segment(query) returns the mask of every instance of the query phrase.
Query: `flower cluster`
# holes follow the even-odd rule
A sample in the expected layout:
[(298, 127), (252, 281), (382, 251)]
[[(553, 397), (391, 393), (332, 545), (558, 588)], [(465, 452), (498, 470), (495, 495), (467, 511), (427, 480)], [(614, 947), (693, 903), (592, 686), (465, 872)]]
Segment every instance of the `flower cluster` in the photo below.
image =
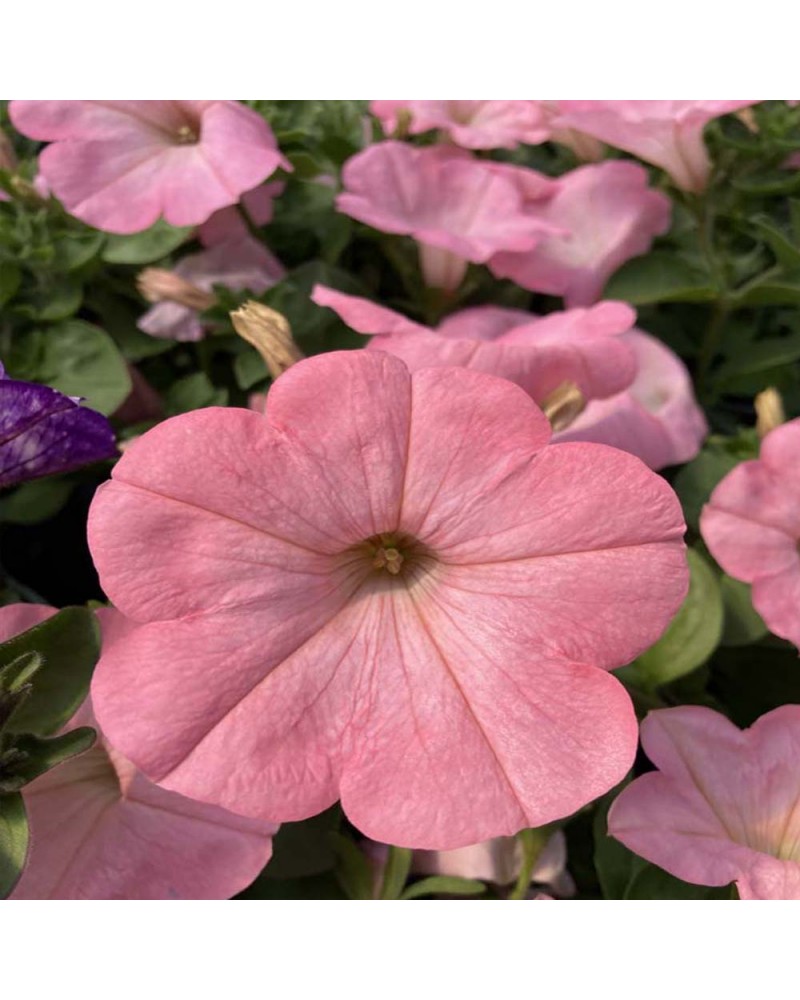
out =
[[(799, 898), (800, 690), (795, 646), (800, 646), (800, 417), (800, 378), (790, 363), (800, 354), (784, 305), (797, 303), (800, 231), (748, 178), (764, 163), (793, 187), (791, 149), (800, 150), (800, 111), (785, 101), (11, 101), (0, 148), (0, 259), (14, 259), (0, 340), (0, 484), (4, 563), (0, 573), (0, 760), (0, 894), (20, 898), (211, 898), (290, 894), (298, 876), (322, 895), (380, 898), (474, 895), (540, 899), (639, 894)], [(87, 571), (65, 584), (41, 566), (40, 547), (76, 537)], [(594, 810), (594, 877), (571, 867), (569, 845), (586, 834), (585, 809)], [(745, 333), (736, 312), (768, 316)], [(789, 687), (761, 677), (778, 663)], [(90, 606), (59, 616), (50, 604)]]

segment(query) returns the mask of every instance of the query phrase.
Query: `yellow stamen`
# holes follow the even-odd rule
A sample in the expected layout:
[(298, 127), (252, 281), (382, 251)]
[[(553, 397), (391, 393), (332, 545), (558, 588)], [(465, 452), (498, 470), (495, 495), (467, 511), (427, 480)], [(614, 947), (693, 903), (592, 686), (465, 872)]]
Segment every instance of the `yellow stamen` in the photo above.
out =
[(403, 555), (395, 547), (381, 547), (376, 551), (372, 566), (376, 569), (386, 569), (391, 575), (398, 575), (401, 571), (404, 560)]

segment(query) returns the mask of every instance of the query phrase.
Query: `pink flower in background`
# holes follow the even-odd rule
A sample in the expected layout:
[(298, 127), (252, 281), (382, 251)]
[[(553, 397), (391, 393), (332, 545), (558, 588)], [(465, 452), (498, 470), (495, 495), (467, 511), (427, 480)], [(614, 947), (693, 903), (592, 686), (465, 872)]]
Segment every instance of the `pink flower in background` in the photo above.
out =
[(555, 123), (561, 127), (578, 130), (634, 155), (665, 170), (677, 186), (687, 191), (698, 193), (706, 188), (711, 167), (703, 137), (704, 128), (713, 119), (759, 102), (755, 101), (559, 101), (560, 116)]
[(625, 789), (611, 807), (608, 819), (609, 832), (633, 851), (687, 882), (720, 887), (735, 880), (742, 899), (800, 899), (800, 719), (800, 705), (784, 705), (762, 716), (753, 726), (742, 732), (724, 716), (705, 707), (687, 706), (651, 712), (642, 724), (642, 746), (659, 771), (642, 775)]
[[(499, 837), (488, 841), (449, 851), (415, 851), (412, 863), (412, 872), (424, 875), (441, 875), (489, 882), (506, 887), (518, 878), (522, 861), (522, 850), (518, 837)], [(574, 883), (566, 870), (567, 856), (566, 839), (562, 831), (557, 830), (548, 839), (535, 863), (531, 877), (531, 884), (546, 885), (561, 897), (573, 895), (575, 891)]]
[[(98, 734), (98, 742), (88, 751), (61, 764), (22, 789), (30, 826), (30, 851), (26, 867), (11, 897), (15, 899), (226, 899), (245, 888), (259, 873), (271, 856), (271, 836), (277, 829), (274, 825), (246, 818), (180, 796), (153, 785)], [(0, 642), (45, 621), (56, 610), (40, 605), (17, 604), (0, 608)], [(106, 649), (124, 635), (130, 625), (111, 608), (98, 611)], [(67, 727), (96, 726), (88, 699)]]
[(585, 410), (564, 430), (556, 436), (556, 440), (591, 441), (608, 444), (638, 456), (651, 468), (656, 470), (689, 461), (697, 455), (708, 432), (708, 427), (702, 410), (695, 399), (690, 375), (680, 359), (659, 340), (639, 330), (631, 330), (620, 337), (634, 352), (637, 368), (636, 378), (623, 392), (605, 399), (590, 401)]
[(243, 193), (255, 187), (280, 167), (292, 169), (279, 151), (270, 128), (260, 115), (235, 101), (12, 101), (8, 112), (17, 130), (32, 138), (52, 143), (39, 155), (40, 170), (53, 193), (71, 214), (97, 228), (116, 233), (133, 233), (150, 227), (159, 217), (176, 226), (195, 226), (204, 222), (217, 210), (237, 203)]
[[(222, 285), (232, 290), (248, 289), (257, 295), (271, 287), (286, 275), (283, 267), (264, 246), (249, 237), (228, 243), (218, 244), (209, 249), (188, 255), (177, 264), (172, 273), (180, 279), (207, 293), (212, 292), (214, 285)], [(159, 301), (141, 317), (137, 324), (142, 331), (156, 337), (185, 341), (198, 341), (204, 336), (204, 327), (197, 309), (167, 297), (169, 289), (164, 288), (164, 301)]]
[(335, 199), (338, 210), (380, 231), (412, 236), (418, 243), (424, 280), (431, 286), (451, 290), (461, 283), (469, 261), (482, 264), (501, 250), (530, 250), (553, 226), (526, 210), (519, 186), (481, 161), (445, 147), (416, 148), (402, 143), (389, 141), (376, 144), (351, 158), (345, 165), (342, 176), (345, 190)]
[(550, 133), (549, 137), (552, 141), (568, 147), (579, 160), (586, 162), (596, 162), (603, 159), (605, 152), (605, 147), (603, 143), (591, 135), (579, 131), (575, 129), (559, 127), (558, 122), (560, 115), (560, 105), (565, 102), (555, 101), (535, 101), (534, 103), (539, 109), (546, 122)]
[[(252, 235), (237, 206), (231, 206), (219, 210), (200, 226), (197, 234), (200, 241), (204, 246), (211, 247), (221, 243), (248, 239)], [(265, 226), (271, 221), (274, 213), (274, 201), (284, 191), (285, 183), (277, 181), (260, 185), (242, 195), (240, 203), (256, 226)]]
[(700, 527), (703, 538), (711, 553), (725, 572), (736, 579), (751, 584), (753, 605), (773, 633), (800, 646), (800, 464), (800, 419), (795, 419), (772, 430), (762, 441), (759, 459), (743, 462), (734, 468), (715, 488), (701, 515)]
[(549, 135), (546, 117), (533, 101), (371, 101), (370, 110), (381, 122), (386, 134), (392, 134), (397, 128), (399, 113), (405, 112), (410, 116), (409, 133), (416, 134), (435, 129), (445, 132), (455, 144), (470, 149), (516, 148), (520, 143), (537, 144), (547, 139)]
[(591, 308), (555, 313), (540, 318), (524, 312), (489, 306), (466, 309), (449, 317), (435, 330), (421, 326), (388, 309), (366, 300), (317, 285), (312, 292), (312, 301), (335, 310), (342, 320), (359, 332), (374, 335), (368, 346), (400, 357), (412, 372), (427, 367), (462, 366), (506, 378), (522, 387), (538, 404), (565, 382), (575, 382), (586, 399), (601, 398), (615, 394), (630, 384), (637, 370), (633, 352), (619, 335), (634, 325), (635, 312), (622, 302), (605, 302)]
[(498, 277), (509, 278), (528, 289), (562, 297), (568, 307), (591, 304), (599, 299), (609, 278), (626, 261), (649, 250), (655, 236), (664, 234), (670, 226), (671, 204), (666, 196), (648, 187), (646, 170), (637, 164), (620, 161), (610, 161), (578, 168), (560, 177), (558, 189), (550, 199), (541, 203), (536, 212), (541, 221), (549, 224), (557, 231), (541, 238), (533, 249), (525, 252), (500, 252), (489, 260), (490, 270)]
[(622, 685), (605, 670), (628, 662), (655, 641), (679, 606), (688, 587), (680, 506), (668, 485), (629, 455), (594, 444), (548, 446), (548, 421), (525, 393), (505, 380), (463, 369), (427, 369), (411, 375), (401, 361), (379, 351), (350, 351), (322, 355), (294, 364), (270, 389), (265, 414), (230, 408), (206, 408), (165, 421), (133, 443), (94, 498), (89, 521), (90, 545), (104, 588), (123, 612), (140, 624), (104, 653), (92, 683), (97, 718), (117, 747), (164, 787), (249, 815), (277, 820), (302, 819), (340, 800), (351, 821), (371, 839), (421, 848), (449, 849), (545, 823), (569, 814), (619, 781), (632, 762), (637, 734), (633, 710)]

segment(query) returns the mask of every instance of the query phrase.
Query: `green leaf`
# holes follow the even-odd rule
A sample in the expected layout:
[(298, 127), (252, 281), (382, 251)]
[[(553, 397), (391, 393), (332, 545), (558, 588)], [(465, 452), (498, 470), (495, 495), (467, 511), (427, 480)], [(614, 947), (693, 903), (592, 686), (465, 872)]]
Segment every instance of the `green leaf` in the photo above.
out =
[(7, 898), (13, 890), (22, 872), (27, 855), (29, 836), (27, 818), (22, 797), (19, 793), (0, 795), (0, 899)]
[(347, 837), (338, 833), (329, 834), (332, 846), (337, 858), (336, 877), (349, 899), (374, 899), (374, 877), (373, 868), (369, 861), (359, 848)]
[(393, 900), (401, 898), (410, 871), (413, 853), (411, 849), (394, 846), (390, 846), (387, 862), (384, 868), (382, 884), (380, 889), (379, 898), (383, 900)]
[(738, 898), (734, 884), (718, 887), (711, 887), (687, 883), (671, 875), (655, 865), (647, 864), (632, 880), (623, 898), (627, 899), (642, 900), (670, 899), (681, 900), (725, 899), (729, 900)]
[(439, 895), (472, 896), (479, 895), (485, 892), (486, 887), (483, 882), (452, 876), (432, 876), (414, 883), (403, 892), (400, 898), (406, 900), (414, 899), (430, 895)]
[(63, 610), (42, 623), (0, 645), (0, 668), (10, 663), (25, 652), (38, 652), (45, 661), (36, 676), (31, 695), (16, 713), (14, 719), (15, 731), (49, 735), (62, 728), (84, 700), (100, 648), (99, 631), (94, 614), (85, 608), (74, 607)]
[(682, 468), (675, 477), (673, 486), (681, 501), (686, 521), (693, 530), (697, 531), (702, 507), (708, 500), (714, 488), (739, 462), (740, 458), (715, 442), (708, 442), (696, 458)]
[(765, 272), (760, 278), (747, 283), (744, 287), (736, 290), (730, 298), (737, 308), (772, 305), (800, 305), (800, 270), (795, 269), (781, 273), (779, 268), (773, 268)]
[(160, 260), (181, 245), (191, 233), (191, 227), (182, 228), (174, 227), (160, 219), (148, 229), (138, 233), (127, 235), (112, 235), (108, 237), (102, 258), (106, 262), (116, 264), (141, 265)]
[(21, 654), (0, 669), (0, 733), (12, 722), (15, 715), (30, 694), (32, 678), (45, 662), (38, 652), (29, 651)]
[(20, 285), (21, 279), (21, 271), (13, 262), (5, 261), (0, 264), (0, 306), (3, 306), (14, 297)]
[(757, 641), (765, 636), (768, 630), (762, 619), (752, 605), (751, 587), (726, 575), (721, 575), (720, 586), (724, 609), (724, 625), (721, 641), (724, 646), (745, 646)]
[(12, 744), (13, 752), (20, 757), (6, 770), (0, 767), (0, 794), (17, 791), (44, 773), (66, 760), (89, 749), (95, 741), (96, 733), (92, 727), (80, 727), (66, 733), (49, 738), (26, 734), (16, 736)]
[(60, 276), (50, 283), (35, 291), (31, 296), (31, 308), (25, 310), (35, 319), (51, 322), (67, 319), (75, 314), (80, 307), (83, 297), (83, 286), (77, 279), (67, 276)]
[(656, 251), (648, 255), (632, 259), (612, 276), (602, 296), (607, 299), (620, 299), (635, 305), (643, 305), (661, 302), (706, 302), (716, 300), (717, 294), (709, 275), (698, 267), (687, 262), (681, 257), (666, 251)]
[(263, 359), (258, 352), (251, 348), (235, 356), (233, 364), (234, 372), (238, 386), (245, 391), (249, 390), (255, 385), (268, 377), (268, 372)]
[(607, 814), (612, 803), (625, 784), (614, 789), (601, 800), (593, 821), (594, 859), (595, 868), (604, 899), (624, 899), (629, 884), (646, 864), (644, 860), (633, 853), (619, 841), (609, 835), (607, 831)]
[(77, 483), (73, 480), (59, 475), (23, 483), (7, 495), (0, 497), (0, 522), (19, 524), (36, 524), (52, 516), (62, 508)]
[(227, 404), (228, 398), (228, 391), (223, 388), (217, 388), (212, 384), (207, 375), (202, 372), (197, 372), (178, 380), (171, 385), (165, 397), (165, 405), (167, 412), (170, 416), (209, 406), (223, 406)]
[(125, 361), (109, 335), (99, 328), (80, 320), (69, 320), (49, 328), (43, 343), (43, 355), (40, 363), (42, 374), (40, 380), (68, 395), (85, 397), (88, 406), (108, 415), (118, 408), (131, 391), (132, 384)]
[(775, 225), (769, 217), (760, 217), (752, 220), (752, 225), (757, 235), (763, 239), (773, 252), (778, 263), (789, 270), (800, 268), (800, 246), (796, 245), (791, 237)]
[(690, 672), (707, 660), (718, 644), (722, 633), (723, 605), (716, 573), (696, 550), (688, 549), (687, 555), (690, 572), (689, 591), (680, 609), (662, 637), (635, 661), (636, 672), (647, 687), (653, 688), (669, 682)]
[(81, 231), (63, 236), (55, 241), (55, 267), (68, 273), (78, 270), (98, 255), (106, 239), (106, 233), (91, 231)]
[(746, 350), (741, 350), (727, 360), (715, 373), (715, 381), (720, 384), (744, 374), (766, 371), (780, 365), (790, 364), (800, 358), (800, 331), (780, 338), (771, 338), (753, 342), (747, 345)]

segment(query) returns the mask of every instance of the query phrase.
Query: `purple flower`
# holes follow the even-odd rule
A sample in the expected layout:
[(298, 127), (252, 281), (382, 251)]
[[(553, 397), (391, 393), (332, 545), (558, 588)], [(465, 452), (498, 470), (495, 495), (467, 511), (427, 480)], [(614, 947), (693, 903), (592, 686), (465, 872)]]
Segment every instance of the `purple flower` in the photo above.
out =
[(49, 387), (8, 378), (0, 363), (0, 489), (43, 476), (68, 471), (116, 454), (114, 433), (107, 419), (99, 413), (81, 406), (78, 398), (69, 397)]

